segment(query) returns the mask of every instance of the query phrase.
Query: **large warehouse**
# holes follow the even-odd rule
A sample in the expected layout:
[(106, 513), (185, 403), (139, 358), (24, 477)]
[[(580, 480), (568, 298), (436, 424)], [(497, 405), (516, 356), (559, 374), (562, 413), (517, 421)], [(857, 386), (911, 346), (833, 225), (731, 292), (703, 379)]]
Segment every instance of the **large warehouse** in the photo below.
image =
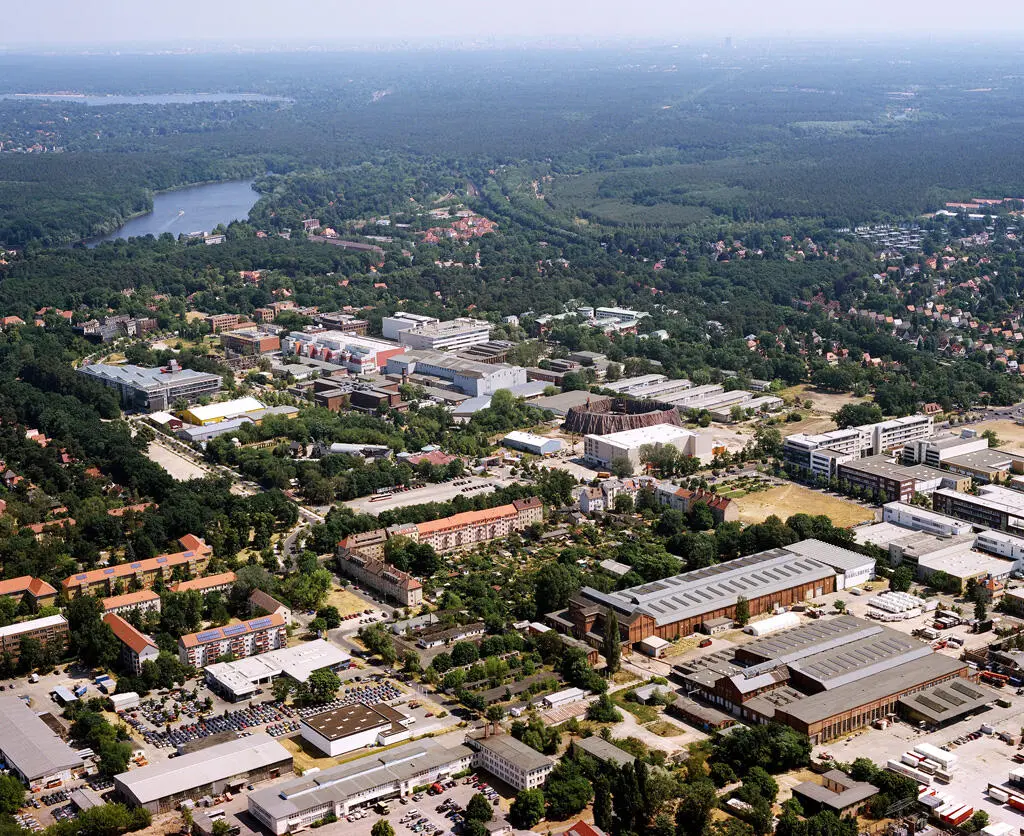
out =
[(393, 744), (409, 738), (412, 719), (384, 704), (370, 706), (359, 703), (337, 707), (302, 720), (300, 727), (302, 737), (326, 755), (334, 757), (369, 746)]
[(237, 789), (251, 782), (274, 778), (293, 772), (292, 754), (266, 733), (258, 732), (248, 737), (240, 738), (129, 771), (114, 777), (116, 792), (131, 805), (144, 807), (154, 814), (174, 809), (185, 799), (195, 800), (206, 794), (217, 795), (227, 790)]
[(469, 768), (473, 760), (473, 750), (463, 745), (445, 748), (434, 742), (423, 741), (407, 744), (335, 767), (307, 775), (289, 782), (250, 793), (248, 799), (248, 812), (274, 834), (283, 834), (300, 830), (330, 814), (342, 817), (353, 809), (371, 804), (377, 800), (410, 795), (415, 787), (446, 778)]
[(83, 767), (83, 759), (56, 735), (39, 716), (20, 699), (13, 696), (0, 696), (0, 756), (9, 769), (26, 784), (43, 783), (53, 780), (70, 780), (73, 770)]
[(631, 429), (604, 435), (589, 434), (584, 437), (584, 458), (603, 466), (608, 466), (617, 459), (627, 459), (635, 469), (641, 465), (641, 452), (644, 447), (659, 448), (670, 446), (675, 448), (683, 455), (706, 459), (711, 457), (713, 442), (710, 433), (696, 432), (670, 424), (656, 424), (652, 426)]
[(247, 699), (256, 693), (260, 685), (266, 685), (284, 674), (300, 684), (306, 682), (312, 673), (319, 670), (340, 670), (348, 667), (352, 658), (335, 645), (320, 638), (306, 643), (228, 662), (218, 662), (206, 667), (204, 673), (206, 682), (214, 691), (232, 701)]
[(738, 598), (746, 597), (751, 617), (829, 593), (869, 578), (873, 560), (859, 554), (814, 540), (806, 540), (785, 548), (774, 549), (617, 592), (605, 593), (590, 587), (584, 587), (570, 599), (568, 610), (547, 615), (548, 624), (595, 644), (601, 640), (605, 615), (612, 608), (617, 614), (622, 639), (632, 644), (653, 635), (668, 640), (696, 631), (704, 622), (723, 617), (733, 618)]
[(929, 687), (968, 675), (966, 662), (934, 652), (930, 646), (905, 634), (853, 616), (842, 616), (806, 624), (674, 666), (673, 677), (683, 682), (688, 695), (697, 696), (747, 722), (779, 722), (807, 735), (813, 744), (828, 741), (895, 713), (902, 698)]

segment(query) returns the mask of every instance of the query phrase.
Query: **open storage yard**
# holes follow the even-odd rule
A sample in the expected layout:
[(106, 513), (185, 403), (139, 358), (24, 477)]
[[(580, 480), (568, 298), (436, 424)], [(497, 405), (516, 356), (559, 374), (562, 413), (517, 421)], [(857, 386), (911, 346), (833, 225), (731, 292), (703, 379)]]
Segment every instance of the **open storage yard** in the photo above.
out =
[(740, 513), (740, 520), (745, 523), (760, 523), (773, 513), (783, 520), (794, 514), (803, 513), (814, 515), (826, 514), (836, 526), (848, 527), (874, 519), (874, 512), (855, 503), (795, 484), (789, 484), (742, 496), (735, 500)]

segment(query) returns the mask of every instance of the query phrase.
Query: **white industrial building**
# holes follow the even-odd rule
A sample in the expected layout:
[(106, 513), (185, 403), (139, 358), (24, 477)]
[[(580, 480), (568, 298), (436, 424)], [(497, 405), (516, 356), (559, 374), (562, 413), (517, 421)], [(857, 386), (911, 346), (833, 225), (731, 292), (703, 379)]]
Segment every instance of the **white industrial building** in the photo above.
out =
[(420, 314), (398, 311), (392, 315), (383, 317), (381, 326), (383, 338), (398, 342), (400, 333), (410, 329), (440, 322), (438, 318)]
[(875, 561), (871, 557), (815, 539), (807, 539), (785, 547), (790, 551), (815, 560), (830, 566), (837, 572), (835, 586), (837, 591), (867, 583), (875, 578)]
[(404, 349), (395, 343), (338, 331), (292, 332), (281, 341), (284, 354), (318, 359), (336, 366), (344, 367), (353, 374), (370, 374), (379, 372), (390, 358), (401, 353)]
[(544, 456), (554, 455), (562, 450), (563, 444), (561, 440), (522, 431), (511, 431), (502, 440), (503, 446), (522, 451), (533, 455)]
[(463, 317), (448, 321), (423, 323), (398, 331), (397, 340), (406, 348), (436, 351), (449, 351), (463, 349), (488, 342), (492, 327), (491, 323), (481, 320)]
[(1000, 531), (986, 530), (978, 534), (975, 540), (975, 548), (1013, 561), (1015, 571), (1024, 568), (1024, 538), (1017, 537)]
[(246, 699), (254, 695), (261, 685), (268, 684), (284, 674), (299, 684), (306, 682), (312, 673), (319, 670), (337, 670), (347, 668), (351, 661), (351, 657), (332, 643), (319, 639), (306, 643), (228, 662), (218, 662), (206, 667), (204, 673), (206, 682), (214, 691), (232, 701)]
[(918, 506), (900, 502), (891, 502), (884, 505), (883, 510), (883, 520), (915, 531), (922, 531), (933, 534), (942, 535), (956, 535), (968, 533), (972, 530), (971, 524)]
[(609, 466), (615, 459), (626, 458), (636, 469), (640, 464), (640, 454), (643, 447), (649, 445), (654, 447), (673, 446), (683, 454), (703, 459), (710, 457), (712, 448), (712, 438), (710, 434), (696, 432), (670, 424), (657, 424), (652, 426), (622, 431), (605, 435), (588, 435), (584, 437), (584, 458), (602, 466)]
[(541, 698), (539, 702), (546, 709), (554, 708), (584, 699), (588, 694), (580, 688), (574, 687), (552, 693)]
[(413, 720), (385, 704), (369, 705), (354, 702), (301, 720), (300, 732), (304, 740), (329, 757), (336, 757), (368, 746), (388, 745), (410, 739)]
[(389, 357), (386, 364), (386, 373), (411, 377), (418, 376), (446, 381), (459, 391), (471, 397), (490, 395), (501, 389), (507, 389), (527, 383), (527, 374), (525, 368), (499, 363), (486, 363), (468, 359), (455, 354), (432, 351), (411, 350)]
[(474, 752), (464, 744), (446, 749), (435, 743), (425, 741), (406, 744), (318, 772), (309, 772), (300, 778), (250, 793), (248, 797), (248, 812), (275, 836), (304, 829), (312, 823), (330, 815), (343, 817), (353, 810), (364, 807), (377, 801), (411, 794), (414, 787), (446, 779), (469, 768), (473, 761)]
[(53, 780), (67, 781), (71, 779), (73, 771), (83, 767), (83, 759), (69, 746), (61, 740), (25, 702), (17, 697), (0, 695), (0, 757), (10, 771), (27, 784), (46, 783)]

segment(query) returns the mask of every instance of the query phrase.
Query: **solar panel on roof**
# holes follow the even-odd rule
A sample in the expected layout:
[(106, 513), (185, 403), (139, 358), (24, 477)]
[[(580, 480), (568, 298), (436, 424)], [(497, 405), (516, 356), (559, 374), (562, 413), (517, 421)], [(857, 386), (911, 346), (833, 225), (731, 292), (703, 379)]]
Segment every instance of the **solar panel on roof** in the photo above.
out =
[(131, 564), (131, 568), (136, 569), (140, 569), (142, 566), (142, 564), (138, 562)]
[(113, 574), (116, 570), (113, 568), (107, 568), (103, 570), (103, 573), (107, 575)]
[(159, 557), (155, 559), (158, 564), (162, 564), (167, 563), (167, 557)]
[(197, 640), (202, 643), (215, 640), (221, 638), (221, 630), (212, 630), (197, 635)]
[(261, 618), (249, 622), (250, 628), (253, 629), (263, 629), (272, 625), (272, 620), (269, 618)]
[(189, 558), (193, 556), (195, 552), (191, 551), (187, 551), (183, 553), (183, 557)]
[(75, 576), (77, 581), (78, 580), (86, 580), (88, 575), (84, 574), (80, 574)]
[(222, 632), (224, 636), (234, 636), (246, 632), (247, 628), (245, 624), (241, 624), (237, 625), (233, 625), (228, 627), (222, 628)]

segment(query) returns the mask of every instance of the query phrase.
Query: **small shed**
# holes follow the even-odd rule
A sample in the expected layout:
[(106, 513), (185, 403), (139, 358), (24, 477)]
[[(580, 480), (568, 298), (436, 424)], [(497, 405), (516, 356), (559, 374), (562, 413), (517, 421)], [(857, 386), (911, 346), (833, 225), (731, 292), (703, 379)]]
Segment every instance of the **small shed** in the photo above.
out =
[(654, 658), (661, 658), (672, 644), (664, 639), (652, 635), (638, 642), (638, 649), (642, 652)]

